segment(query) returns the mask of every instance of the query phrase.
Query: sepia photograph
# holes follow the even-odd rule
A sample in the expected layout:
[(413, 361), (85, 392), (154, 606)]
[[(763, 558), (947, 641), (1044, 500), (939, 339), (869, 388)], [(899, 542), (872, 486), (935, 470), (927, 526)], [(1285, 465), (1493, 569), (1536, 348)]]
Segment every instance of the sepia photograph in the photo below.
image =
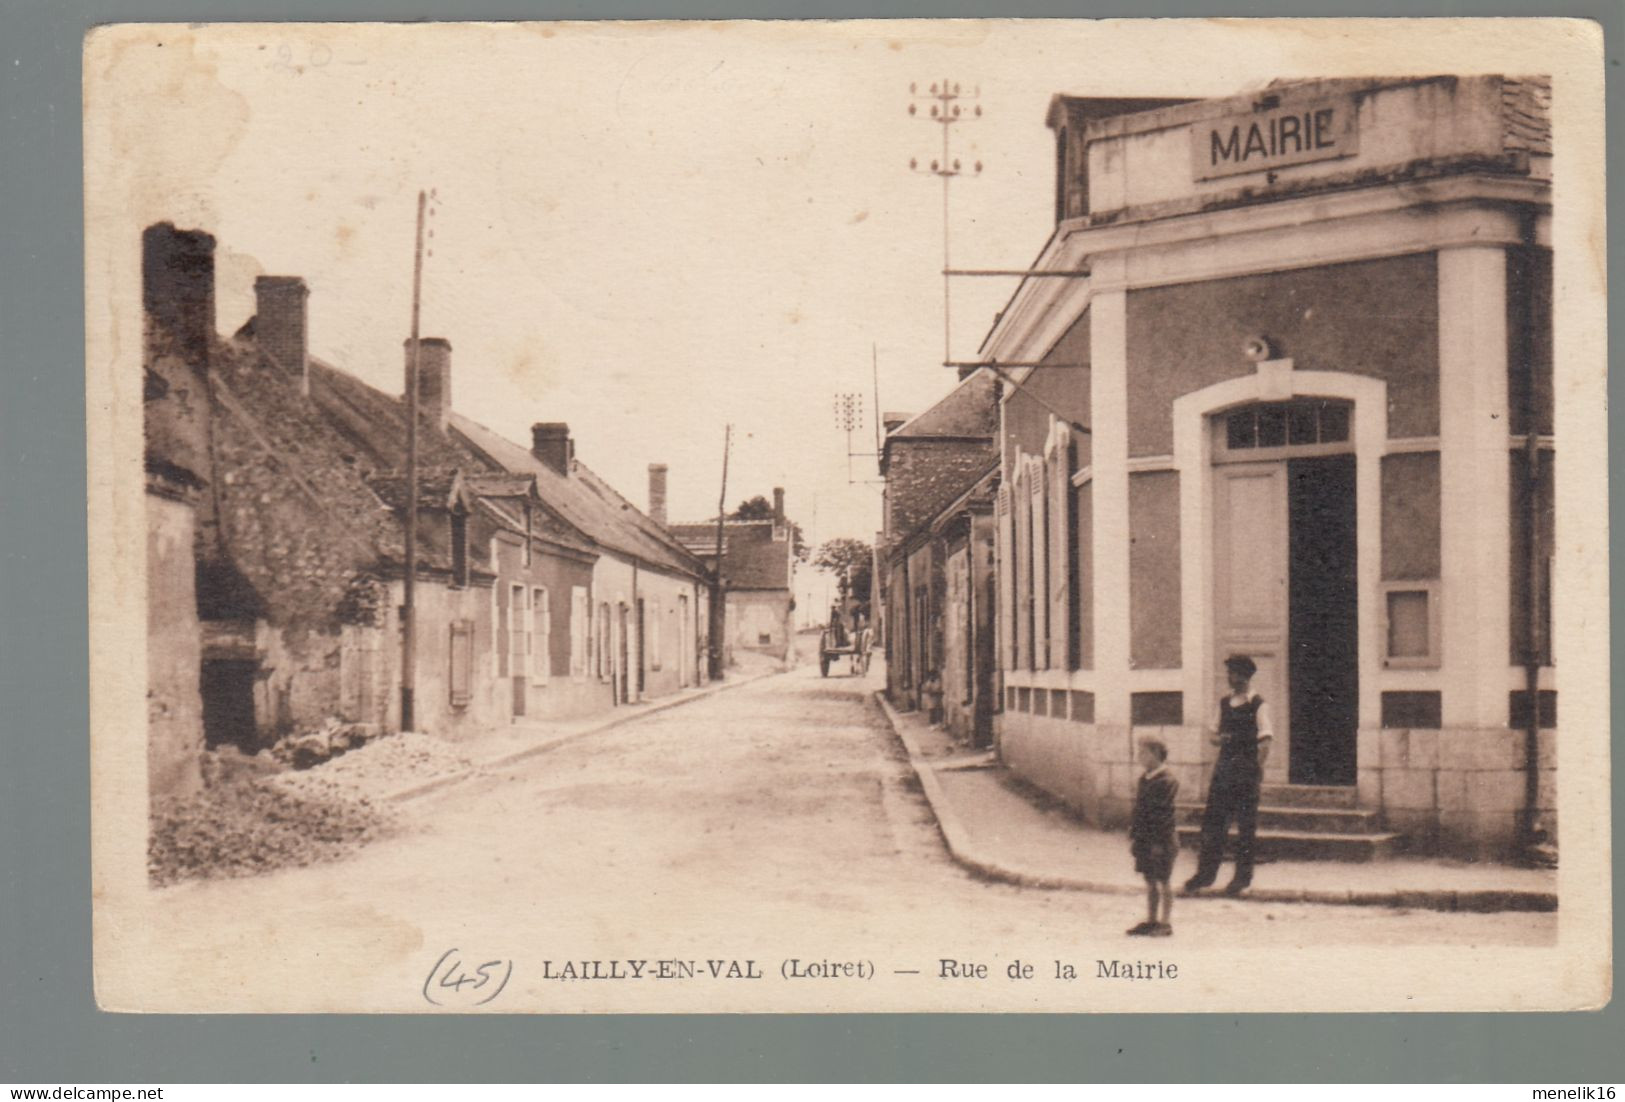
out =
[(1602, 33), (1583, 21), (1310, 19), (105, 25), (84, 40), (94, 973), (102, 1010), (174, 1013), (548, 1013), (1486, 1011), (1598, 1009), (1612, 998)]

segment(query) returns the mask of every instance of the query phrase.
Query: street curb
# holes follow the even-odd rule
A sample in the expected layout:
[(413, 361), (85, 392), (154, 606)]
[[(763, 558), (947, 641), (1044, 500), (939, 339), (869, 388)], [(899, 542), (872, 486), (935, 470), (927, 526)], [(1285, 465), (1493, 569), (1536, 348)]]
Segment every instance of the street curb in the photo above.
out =
[(724, 681), (678, 699), (661, 700), (587, 728), (566, 733), (499, 756), (474, 762), (470, 768), (431, 779), (384, 795), (382, 800), (392, 802), (402, 802), (469, 779), (482, 769), (501, 768), (554, 749), (582, 738), (599, 733), (678, 707), (711, 697), (719, 693), (771, 677), (781, 676), (791, 670), (763, 671), (735, 681)]
[[(1070, 890), (1117, 895), (1142, 895), (1143, 887), (1031, 872), (1011, 867), (980, 852), (944, 792), (933, 768), (883, 692), (878, 689), (873, 696), (907, 753), (953, 859), (978, 875), (1027, 887), (1051, 890)], [(1254, 888), (1235, 898), (1213, 893), (1191, 897), (1230, 899), (1243, 902), (1385, 907), (1454, 912), (1555, 912), (1558, 908), (1557, 893), (1517, 890), (1432, 891), (1428, 890), (1364, 891), (1338, 891)]]

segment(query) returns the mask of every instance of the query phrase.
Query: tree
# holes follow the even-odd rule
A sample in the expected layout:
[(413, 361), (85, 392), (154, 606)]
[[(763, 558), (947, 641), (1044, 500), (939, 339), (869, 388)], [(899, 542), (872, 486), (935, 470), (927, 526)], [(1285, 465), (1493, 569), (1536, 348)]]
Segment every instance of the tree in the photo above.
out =
[[(730, 515), (728, 519), (745, 520), (774, 520), (774, 506), (765, 496), (758, 495), (740, 503)], [(806, 562), (809, 551), (799, 524), (786, 518), (793, 542), (794, 555), (798, 562)]]
[(873, 567), (873, 553), (869, 544), (862, 540), (844, 537), (827, 541), (819, 548), (812, 565), (836, 573), (842, 599), (849, 597), (861, 603), (868, 603), (871, 598)]

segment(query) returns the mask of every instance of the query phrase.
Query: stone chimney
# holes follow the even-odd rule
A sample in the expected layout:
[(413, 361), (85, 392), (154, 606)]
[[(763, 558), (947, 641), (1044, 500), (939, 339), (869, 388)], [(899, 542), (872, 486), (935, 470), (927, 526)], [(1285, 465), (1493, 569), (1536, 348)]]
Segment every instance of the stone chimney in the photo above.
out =
[(901, 412), (892, 411), (882, 414), (882, 422), (885, 434), (889, 435), (902, 425), (912, 418), (912, 414)]
[(785, 510), (784, 506), (785, 492), (783, 487), (773, 487), (773, 520), (775, 528), (781, 529), (785, 527)]
[(549, 467), (562, 475), (568, 476), (573, 455), (573, 446), (567, 422), (533, 423), (532, 430), (533, 443), (532, 453)]
[(170, 222), (151, 225), (143, 232), (143, 276), (144, 330), (149, 353), (173, 354), (197, 365), (205, 364), (215, 325), (214, 237), (203, 231), (180, 231)]
[(664, 527), (668, 524), (667, 497), (667, 488), (668, 466), (662, 463), (653, 463), (648, 466), (649, 488), (649, 515), (657, 523)]
[(303, 279), (296, 276), (259, 276), (254, 285), (256, 299), (255, 338), (262, 355), (262, 366), (284, 372), (298, 383), (302, 394), (309, 394), (307, 326), (307, 309), (308, 289)]
[[(418, 400), (420, 417), (441, 433), (445, 433), (451, 410), (450, 362), (451, 346), (447, 339), (435, 337), (420, 338)], [(409, 337), (404, 343), (404, 379), (410, 381), (413, 353), (412, 342)]]
[(203, 231), (184, 231), (167, 222), (148, 226), (142, 238), (144, 414), (146, 460), (185, 470), (206, 481), (210, 476), (210, 404), (208, 381), (211, 342), (215, 329), (214, 270), (215, 238)]

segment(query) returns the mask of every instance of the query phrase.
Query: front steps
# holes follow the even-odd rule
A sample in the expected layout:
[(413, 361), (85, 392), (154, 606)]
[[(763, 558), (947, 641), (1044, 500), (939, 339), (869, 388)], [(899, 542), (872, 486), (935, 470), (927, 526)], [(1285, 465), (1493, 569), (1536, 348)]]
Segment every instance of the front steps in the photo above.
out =
[[(1402, 835), (1382, 830), (1378, 812), (1358, 807), (1355, 787), (1322, 785), (1262, 784), (1255, 849), (1256, 860), (1329, 860), (1366, 862), (1391, 856), (1399, 850)], [(1179, 841), (1184, 847), (1195, 848), (1199, 843), (1204, 804), (1182, 802), (1177, 805)], [(1235, 830), (1232, 825), (1227, 855), (1233, 850)]]

